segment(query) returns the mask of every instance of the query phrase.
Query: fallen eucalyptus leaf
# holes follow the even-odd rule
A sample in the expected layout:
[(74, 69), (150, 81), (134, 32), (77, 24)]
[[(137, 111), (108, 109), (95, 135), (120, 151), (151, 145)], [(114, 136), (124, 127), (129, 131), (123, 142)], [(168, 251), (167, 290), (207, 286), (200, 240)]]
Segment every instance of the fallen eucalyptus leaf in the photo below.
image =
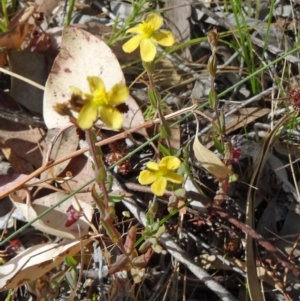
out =
[(90, 91), (86, 76), (97, 76), (101, 77), (105, 85), (106, 91), (109, 91), (116, 83), (125, 83), (122, 70), (117, 59), (111, 50), (104, 42), (85, 31), (75, 27), (69, 26), (63, 29), (62, 38), (61, 49), (55, 60), (51, 71), (45, 86), (44, 101), (44, 119), (48, 129), (55, 128), (61, 128), (70, 124), (69, 117), (60, 115), (54, 110), (54, 106), (58, 103), (64, 103), (70, 99), (72, 92), (70, 88), (72, 86), (88, 93)]
[[(65, 225), (68, 220), (67, 211), (71, 205), (78, 209), (77, 203), (74, 197), (64, 202), (39, 220), (32, 224), (33, 227), (45, 233), (68, 239), (75, 239), (87, 234), (90, 226), (88, 221), (83, 216), (78, 219), (76, 223), (68, 227)], [(10, 194), (10, 198), (13, 203), (24, 215), (23, 221), (31, 221), (50, 207), (58, 202), (65, 197), (65, 194), (59, 192), (55, 192), (46, 196), (36, 199), (32, 204), (28, 198), (25, 203), (20, 196), (16, 194)], [(78, 200), (79, 203), (88, 220), (91, 221), (93, 214), (93, 209), (92, 205)]]
[(73, 256), (80, 252), (81, 249), (91, 241), (89, 238), (85, 240), (77, 240), (67, 244), (65, 243), (54, 243), (37, 245), (29, 248), (1, 266), (0, 277), (0, 291), (16, 288), (25, 284), (29, 281), (35, 280), (46, 274), (49, 271), (62, 263), (67, 255)]

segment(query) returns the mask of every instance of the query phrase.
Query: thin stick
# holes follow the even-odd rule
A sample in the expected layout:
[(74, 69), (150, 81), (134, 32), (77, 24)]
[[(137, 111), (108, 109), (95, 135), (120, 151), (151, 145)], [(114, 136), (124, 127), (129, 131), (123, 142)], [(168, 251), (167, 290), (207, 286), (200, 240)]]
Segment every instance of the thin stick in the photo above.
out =
[(45, 89), (45, 87), (35, 82), (20, 75), (5, 69), (5, 68), (0, 67), (0, 71), (2, 71), (4, 73), (19, 79), (35, 87), (44, 91)]

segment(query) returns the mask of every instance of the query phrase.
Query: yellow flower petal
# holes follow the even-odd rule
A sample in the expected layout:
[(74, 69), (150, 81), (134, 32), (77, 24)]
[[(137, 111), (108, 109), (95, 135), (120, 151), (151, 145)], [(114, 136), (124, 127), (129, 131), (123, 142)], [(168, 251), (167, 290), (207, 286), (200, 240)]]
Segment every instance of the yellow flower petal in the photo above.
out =
[(93, 95), (88, 93), (84, 93), (84, 97), (85, 97), (87, 103), (92, 103), (94, 98), (94, 96)]
[(99, 77), (95, 76), (88, 76), (87, 78), (88, 84), (89, 82), (90, 91), (93, 93), (98, 90), (101, 90), (105, 92), (105, 86), (103, 82)]
[(130, 53), (137, 49), (140, 44), (141, 41), (143, 37), (141, 36), (143, 35), (136, 35), (126, 42), (122, 47), (123, 51), (127, 53)]
[(84, 130), (91, 128), (94, 122), (96, 121), (98, 113), (97, 107), (92, 106), (89, 102), (88, 104), (84, 105), (81, 110), (78, 117), (77, 122), (80, 128)]
[(162, 46), (172, 46), (175, 42), (173, 34), (169, 31), (165, 30), (161, 30), (153, 34), (152, 37), (156, 42)]
[(159, 177), (151, 186), (151, 190), (154, 194), (158, 196), (162, 196), (163, 195), (167, 185), (167, 181), (166, 178), (162, 177)]
[(177, 157), (173, 156), (167, 156), (165, 157), (161, 160), (160, 165), (166, 165), (167, 169), (169, 170), (173, 170), (179, 168), (179, 167), (181, 163), (181, 162)]
[(146, 62), (151, 62), (155, 58), (156, 52), (156, 48), (152, 41), (149, 39), (143, 39), (140, 44), (140, 51), (142, 60)]
[(73, 94), (82, 96), (83, 94), (83, 92), (78, 88), (71, 86), (70, 88)]
[(152, 170), (153, 171), (158, 171), (159, 167), (157, 163), (155, 162), (148, 162), (146, 165), (148, 169)]
[(174, 183), (179, 184), (183, 183), (184, 179), (183, 177), (174, 172), (170, 171), (169, 171), (165, 174), (165, 178), (170, 181)]
[(152, 184), (157, 178), (157, 176), (152, 172), (148, 170), (144, 170), (142, 171), (141, 171), (139, 175), (138, 180), (141, 185), (145, 185)]
[(143, 34), (141, 33), (143, 33), (140, 28), (139, 26), (135, 26), (137, 27), (133, 27), (127, 30), (126, 33)]
[(146, 23), (150, 23), (148, 24), (151, 25), (155, 31), (161, 28), (161, 27), (163, 23), (163, 18), (160, 16), (156, 14), (152, 14), (154, 13), (150, 14), (149, 14), (146, 19)]
[(125, 84), (120, 83), (115, 85), (112, 88), (108, 93), (107, 97), (109, 101), (109, 104), (115, 106), (120, 104), (124, 102), (128, 99), (129, 95), (129, 91)]
[(98, 109), (98, 110), (100, 117), (104, 124), (113, 129), (119, 129), (121, 128), (123, 123), (123, 119), (122, 115), (118, 110), (117, 108), (110, 106), (100, 106)]

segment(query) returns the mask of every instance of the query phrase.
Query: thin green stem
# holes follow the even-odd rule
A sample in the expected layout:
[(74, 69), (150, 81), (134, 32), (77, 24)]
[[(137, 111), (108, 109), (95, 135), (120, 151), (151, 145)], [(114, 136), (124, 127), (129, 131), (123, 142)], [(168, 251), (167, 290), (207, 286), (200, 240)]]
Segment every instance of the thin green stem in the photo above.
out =
[(9, 23), (9, 19), (6, 5), (6, 0), (1, 0), (2, 9), (4, 21), (4, 25), (7, 27)]
[(72, 14), (74, 9), (75, 1), (76, 0), (69, 0), (69, 7), (67, 13), (65, 24), (66, 25), (68, 26), (69, 24), (70, 26)]
[(153, 76), (155, 64), (154, 62), (143, 62), (143, 65), (147, 73), (149, 81), (148, 92), (149, 97), (151, 101), (153, 107), (157, 109), (158, 116), (160, 121), (160, 132), (162, 132), (162, 137), (165, 138), (167, 144), (170, 150), (170, 143), (169, 138), (171, 134), (171, 131), (162, 111), (161, 104), (161, 98), (160, 94), (155, 87), (155, 84)]
[(7, 32), (8, 30), (8, 29), (1, 20), (0, 22), (0, 30), (3, 32)]
[[(87, 144), (89, 145), (89, 150), (94, 162), (95, 179), (100, 188), (102, 192), (105, 204), (105, 209), (108, 214), (109, 208), (109, 198), (105, 183), (106, 176), (105, 167), (102, 165), (104, 164), (101, 158), (102, 158), (102, 154), (97, 154), (97, 151), (95, 146), (96, 140), (94, 136), (95, 136), (91, 129), (85, 131)], [(100, 152), (100, 150), (102, 149), (98, 148)]]

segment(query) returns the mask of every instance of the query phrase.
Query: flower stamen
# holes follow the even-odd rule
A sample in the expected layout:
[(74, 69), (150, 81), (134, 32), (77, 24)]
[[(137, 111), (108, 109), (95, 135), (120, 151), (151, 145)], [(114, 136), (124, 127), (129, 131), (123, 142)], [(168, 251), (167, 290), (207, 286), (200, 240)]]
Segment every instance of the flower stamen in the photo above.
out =
[(122, 115), (116, 107), (126, 101), (129, 95), (128, 88), (124, 84), (120, 83), (113, 86), (110, 91), (106, 92), (105, 86), (103, 81), (99, 77), (93, 76), (88, 76), (87, 78), (89, 85), (91, 93), (84, 93), (79, 88), (71, 87), (73, 94), (83, 96), (85, 97), (83, 106), (80, 111), (78, 116), (77, 123), (80, 128), (84, 130), (91, 128), (99, 116), (104, 124), (113, 129), (117, 129), (121, 128), (123, 123), (123, 119)]

